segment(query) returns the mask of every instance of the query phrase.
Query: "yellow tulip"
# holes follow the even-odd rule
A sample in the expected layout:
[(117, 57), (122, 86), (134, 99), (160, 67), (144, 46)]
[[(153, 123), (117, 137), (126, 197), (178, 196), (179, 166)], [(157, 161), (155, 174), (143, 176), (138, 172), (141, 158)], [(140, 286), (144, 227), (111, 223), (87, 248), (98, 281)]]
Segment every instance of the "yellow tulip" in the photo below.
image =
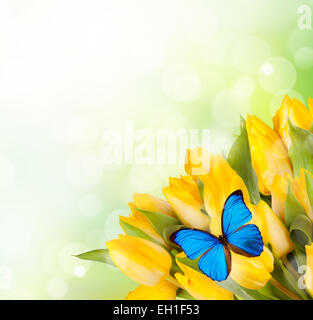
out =
[(125, 299), (128, 300), (176, 300), (176, 294), (177, 288), (178, 287), (166, 280), (162, 280), (157, 284), (153, 286), (149, 286), (141, 285), (134, 290), (129, 292)]
[[(136, 210), (136, 207), (134, 203), (129, 203), (129, 206), (132, 212), (132, 214), (128, 217), (123, 216), (119, 216), (119, 221), (121, 222), (122, 221), (131, 225), (135, 227), (143, 232), (158, 242), (163, 245), (165, 245), (165, 243), (162, 237), (161, 236), (155, 229), (146, 217), (140, 212)], [(121, 226), (123, 228), (122, 223)]]
[(202, 201), (198, 187), (197, 181), (191, 176), (185, 176), (180, 178), (170, 178), (170, 186), (163, 188), (163, 193), (166, 198), (171, 205), (177, 215), (182, 223), (187, 226), (203, 230), (207, 230), (209, 225), (210, 221), (209, 217), (201, 211), (203, 205)]
[(162, 247), (148, 240), (126, 235), (119, 235), (119, 239), (115, 239), (108, 242), (106, 244), (109, 250), (111, 259), (120, 270), (130, 278), (139, 283), (144, 285), (151, 286), (155, 285), (168, 276), (172, 263), (172, 259), (169, 253)]
[(265, 202), (261, 200), (257, 206), (253, 205), (247, 205), (252, 213), (253, 217), (251, 223), (256, 224), (259, 228), (261, 232), (264, 244), (270, 243), (272, 247), (274, 255), (279, 258), (286, 256), (290, 252), (294, 249), (293, 243), (290, 239), (288, 230), (282, 222), (272, 210)]
[(273, 179), (271, 194), (272, 198), (271, 205), (272, 203), (272, 209), (274, 213), (278, 216), (281, 221), (285, 222), (285, 204), (287, 193), (288, 187), (288, 183), (287, 179), (282, 177), (278, 175), (275, 175)]
[(266, 195), (270, 195), (272, 187), (273, 179), (275, 175), (285, 176), (286, 173), (292, 176), (292, 167), (288, 157), (287, 150), (278, 134), (266, 124), (257, 117), (247, 115), (246, 125), (250, 147), (253, 168), (255, 169), (258, 179), (259, 188), (260, 192)]
[(289, 136), (289, 131), (288, 118), (292, 124), (296, 126), (304, 129), (309, 130), (312, 125), (313, 121), (312, 105), (310, 99), (310, 103), (311, 113), (305, 106), (302, 102), (296, 99), (291, 100), (289, 96), (286, 96), (283, 100), (280, 109), (278, 110), (273, 118), (274, 129), (280, 136), (284, 142), (287, 148), (289, 148), (291, 144), (291, 140)]
[(146, 210), (158, 212), (171, 216), (175, 217), (175, 214), (169, 203), (167, 201), (160, 199), (148, 194), (145, 194), (135, 193), (133, 197), (134, 201), (136, 207), (141, 209)]
[(292, 191), (298, 201), (303, 208), (307, 215), (313, 223), (313, 213), (306, 186), (305, 172), (313, 177), (311, 173), (301, 167), (300, 172), (300, 176), (294, 180), (291, 176), (286, 176), (283, 178), (279, 176), (275, 176), (273, 181), (272, 196), (272, 208), (276, 215), (281, 218), (282, 221), (285, 221), (285, 204), (288, 188), (288, 182), (290, 183)]
[(270, 208), (264, 201), (260, 201), (257, 206), (250, 203), (249, 193), (241, 177), (233, 170), (222, 156), (211, 156), (211, 166), (209, 174), (200, 177), (204, 184), (204, 201), (206, 210), (211, 216), (210, 231), (217, 236), (222, 235), (221, 224), (221, 216), (225, 202), (229, 195), (236, 190), (242, 190), (245, 203), (252, 213), (252, 218), (251, 222), (257, 225), (261, 232), (265, 244), (269, 243), (271, 244), (276, 255), (280, 257), (291, 251), (293, 248), (292, 243), (289, 238), (288, 232), (286, 228), (276, 216)]
[(311, 295), (313, 298), (313, 244), (309, 246), (307, 244), (305, 247), (306, 253), (306, 257), (307, 261), (306, 263), (307, 269), (304, 277), (305, 285), (307, 290)]
[[(212, 280), (210, 278), (183, 264), (176, 259), (177, 263), (182, 270), (184, 274), (176, 273), (175, 276), (177, 280), (185, 290), (187, 290), (195, 299), (200, 300), (233, 300), (233, 293), (219, 286)], [(185, 253), (180, 253), (175, 257), (185, 257)]]
[(300, 175), (296, 180), (298, 184), (298, 191), (297, 198), (300, 203), (304, 209), (307, 215), (311, 220), (313, 223), (313, 212), (311, 204), (309, 198), (306, 185), (305, 172), (313, 178), (313, 175), (308, 171), (302, 168), (300, 170)]
[(206, 174), (209, 172), (210, 168), (210, 157), (209, 153), (206, 149), (200, 148), (196, 148), (191, 150), (187, 148), (185, 163), (185, 170), (188, 175), (193, 175), (197, 176)]
[(229, 276), (242, 286), (249, 289), (253, 289), (257, 290), (265, 286), (268, 281), (271, 277), (271, 273), (273, 270), (273, 264), (274, 260), (272, 255), (270, 251), (265, 247), (262, 253), (259, 257), (249, 258), (231, 252), (232, 262), (232, 270)]
[(201, 180), (204, 184), (204, 190), (203, 195), (205, 208), (208, 213), (211, 217), (220, 216), (222, 212), (224, 204), (229, 195), (233, 192), (237, 190), (242, 190), (244, 199), (246, 203), (250, 203), (250, 199), (248, 191), (243, 181), (236, 171), (232, 169), (224, 158), (220, 155), (215, 156), (210, 154), (210, 170), (208, 174), (200, 177)]

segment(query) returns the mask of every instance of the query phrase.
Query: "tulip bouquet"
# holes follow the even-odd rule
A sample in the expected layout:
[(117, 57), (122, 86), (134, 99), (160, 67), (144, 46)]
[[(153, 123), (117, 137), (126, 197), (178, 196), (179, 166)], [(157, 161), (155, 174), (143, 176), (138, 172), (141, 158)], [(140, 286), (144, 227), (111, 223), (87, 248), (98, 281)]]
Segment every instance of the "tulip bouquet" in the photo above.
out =
[[(117, 267), (126, 275), (137, 282), (139, 286), (128, 294), (126, 299), (212, 299), (229, 300), (233, 299), (266, 300), (271, 299), (308, 300), (313, 298), (313, 279), (312, 275), (313, 257), (313, 99), (309, 99), (309, 108), (296, 99), (290, 99), (287, 95), (273, 119), (273, 129), (254, 115), (242, 120), (241, 131), (226, 158), (221, 155), (213, 155), (201, 148), (187, 150), (185, 167), (186, 175), (179, 178), (169, 178), (169, 185), (162, 190), (167, 201), (145, 194), (135, 194), (129, 206), (132, 214), (128, 217), (120, 216), (119, 222), (125, 234), (106, 243), (107, 249), (96, 250), (80, 254), (79, 258), (108, 263)], [(262, 253), (256, 257), (247, 257), (231, 251), (231, 271), (225, 281), (215, 281), (200, 271), (197, 259), (191, 260), (185, 253), (172, 239), (173, 233), (184, 228), (192, 228), (209, 232), (217, 236), (221, 234), (221, 216), (225, 201), (230, 194), (237, 190), (241, 190), (245, 205), (252, 214), (252, 223), (257, 226), (261, 233), (264, 245)]]

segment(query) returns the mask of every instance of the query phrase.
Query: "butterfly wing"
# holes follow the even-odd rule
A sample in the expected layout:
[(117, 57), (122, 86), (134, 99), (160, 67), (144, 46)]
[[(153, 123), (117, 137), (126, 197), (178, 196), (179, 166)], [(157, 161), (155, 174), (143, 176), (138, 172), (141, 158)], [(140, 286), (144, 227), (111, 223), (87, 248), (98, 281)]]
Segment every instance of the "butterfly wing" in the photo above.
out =
[(233, 252), (249, 257), (259, 256), (263, 250), (263, 242), (261, 234), (257, 226), (253, 224), (244, 225), (251, 220), (252, 214), (244, 203), (242, 191), (238, 189), (229, 196), (225, 203), (222, 215), (222, 224), (223, 234), (229, 246)]
[(231, 268), (231, 255), (229, 249), (222, 244), (223, 243), (219, 243), (207, 252), (200, 258), (198, 266), (201, 271), (213, 280), (217, 281), (221, 281), (226, 280), (230, 272)]
[(228, 244), (233, 252), (249, 257), (254, 257), (258, 256), (262, 253), (263, 249), (263, 242), (261, 234), (257, 226), (253, 224), (248, 224), (241, 227), (237, 230), (228, 236), (227, 239)]
[(220, 241), (214, 236), (206, 232), (194, 229), (183, 229), (176, 232), (171, 235), (171, 241), (172, 241), (181, 247), (188, 257), (190, 259), (195, 259), (201, 256), (198, 265), (201, 271), (213, 280), (220, 281), (225, 280), (228, 276), (231, 266), (231, 256), (228, 248), (224, 247)]
[(252, 214), (246, 206), (243, 199), (243, 195), (241, 190), (237, 190), (230, 195), (225, 202), (225, 203), (222, 215), (222, 226), (223, 234), (225, 237), (235, 231), (242, 226), (248, 222), (252, 219)]
[(188, 257), (190, 259), (196, 259), (207, 251), (211, 249), (219, 243), (218, 239), (214, 236), (208, 233), (199, 230), (193, 229), (182, 229), (173, 233), (170, 237), (171, 241), (175, 243), (181, 247)]

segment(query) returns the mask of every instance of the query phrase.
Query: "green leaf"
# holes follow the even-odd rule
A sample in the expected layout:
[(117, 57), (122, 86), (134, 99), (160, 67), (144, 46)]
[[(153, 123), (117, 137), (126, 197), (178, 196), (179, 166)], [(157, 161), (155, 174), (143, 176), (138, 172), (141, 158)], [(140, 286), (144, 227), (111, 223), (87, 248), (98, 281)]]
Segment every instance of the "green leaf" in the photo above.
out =
[(311, 221), (307, 216), (302, 214), (302, 215), (297, 216), (293, 221), (290, 228), (290, 237), (297, 248), (304, 252), (305, 252), (305, 245), (311, 245), (312, 241), (313, 225)]
[(199, 178), (198, 176), (197, 181), (199, 191), (202, 201), (204, 200), (203, 197), (204, 188), (204, 184)]
[(275, 298), (273, 297), (268, 297), (256, 290), (248, 289), (243, 287), (237, 283), (230, 277), (229, 277), (224, 281), (220, 282), (216, 282), (219, 286), (232, 292), (237, 296), (245, 300), (271, 300)]
[(278, 288), (275, 286), (269, 281), (268, 280), (267, 285), (257, 291), (261, 292), (260, 293), (267, 297), (270, 297), (274, 300), (278, 300), (276, 299), (283, 300), (292, 300), (291, 298)]
[(288, 189), (286, 197), (285, 206), (285, 223), (287, 228), (290, 229), (292, 223), (297, 216), (301, 215), (305, 215), (305, 211), (304, 210), (292, 192), (290, 182), (288, 185)]
[(265, 202), (271, 207), (272, 205), (272, 199), (271, 195), (265, 195), (261, 194), (261, 199)]
[(313, 133), (313, 124), (312, 124), (309, 130), (309, 131)]
[(152, 241), (154, 241), (154, 239), (153, 239), (145, 233), (140, 230), (137, 228), (123, 221), (120, 221), (120, 224), (127, 235), (143, 238)]
[(196, 299), (192, 297), (186, 290), (179, 288), (177, 291), (177, 297), (187, 300), (194, 300)]
[(279, 259), (277, 259), (274, 255), (274, 269), (272, 273), (273, 278), (276, 280), (283, 286), (293, 293), (297, 295), (301, 298), (305, 300), (308, 300), (308, 296), (305, 292), (305, 291), (300, 289), (298, 286), (298, 282), (296, 278), (292, 275)]
[(292, 163), (295, 176), (298, 177), (300, 174), (300, 169), (302, 168), (306, 169), (310, 172), (313, 172), (313, 133), (309, 131), (295, 126), (289, 121), (289, 133), (291, 140), (291, 145), (289, 149), (289, 156)]
[(113, 266), (116, 267), (114, 263), (111, 259), (109, 254), (109, 250), (107, 249), (96, 249), (98, 250), (93, 250), (74, 256), (80, 259), (92, 261), (95, 261), (105, 263)]
[(198, 266), (198, 263), (201, 257), (200, 257), (196, 259), (192, 260), (187, 257), (178, 257), (177, 260), (182, 263), (191, 268), (201, 273), (202, 273)]
[(162, 236), (166, 243), (170, 245), (170, 246), (179, 250), (180, 252), (181, 250), (181, 248), (176, 244), (171, 241), (170, 238), (173, 233), (183, 228), (186, 228), (186, 226), (182, 225), (172, 225), (174, 226), (169, 226), (164, 229), (162, 235)]
[(238, 174), (243, 180), (249, 192), (250, 197), (253, 204), (257, 204), (260, 200), (260, 195), (258, 187), (258, 180), (255, 171), (252, 166), (251, 161), (251, 156), (249, 143), (246, 129), (245, 124), (243, 124), (242, 131), (240, 135), (236, 140), (230, 150), (227, 160), (229, 164)]
[(311, 174), (309, 172), (305, 171), (304, 170), (306, 186), (307, 192), (311, 206), (312, 209), (313, 207), (313, 178)]
[(152, 224), (159, 234), (163, 234), (164, 229), (170, 226), (179, 225), (180, 221), (177, 219), (168, 215), (162, 213), (139, 209), (137, 208), (136, 210), (142, 213), (150, 222)]

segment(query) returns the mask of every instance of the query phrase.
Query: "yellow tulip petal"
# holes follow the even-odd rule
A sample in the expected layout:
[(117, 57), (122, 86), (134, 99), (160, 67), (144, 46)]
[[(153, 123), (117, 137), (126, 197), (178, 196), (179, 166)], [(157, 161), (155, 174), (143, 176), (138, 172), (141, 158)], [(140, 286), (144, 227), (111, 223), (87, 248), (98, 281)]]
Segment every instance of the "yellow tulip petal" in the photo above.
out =
[(273, 180), (276, 175), (285, 176), (285, 174), (292, 176), (292, 167), (288, 155), (287, 150), (282, 141), (277, 133), (261, 120), (256, 117), (247, 115), (246, 125), (251, 153), (251, 155), (253, 168), (255, 169), (258, 179), (259, 188), (260, 192), (266, 195), (270, 195), (272, 186)]
[(206, 174), (209, 172), (210, 168), (210, 157), (209, 153), (206, 149), (200, 148), (197, 148), (193, 149), (187, 149), (185, 163), (185, 170), (188, 175), (193, 175), (197, 176)]
[[(119, 216), (119, 221), (121, 222), (122, 221), (135, 227), (143, 232), (149, 236), (153, 239), (157, 241), (161, 244), (164, 245), (165, 243), (162, 237), (161, 236), (155, 229), (144, 215), (135, 209), (136, 209), (133, 203), (129, 203), (129, 205), (132, 210), (132, 214), (128, 217), (123, 216)], [(123, 228), (122, 224), (121, 227)]]
[(306, 273), (304, 277), (304, 279), (307, 291), (313, 296), (313, 244), (310, 246), (305, 246), (307, 260), (306, 265), (307, 263), (307, 268)]
[(272, 198), (272, 209), (275, 214), (283, 221), (285, 221), (285, 204), (287, 193), (288, 185), (288, 181), (284, 178), (278, 175), (276, 175), (273, 180), (272, 188), (271, 192)]
[(170, 186), (163, 189), (163, 193), (166, 198), (169, 202), (182, 223), (187, 226), (203, 230), (207, 230), (208, 228), (210, 219), (207, 215), (201, 212), (202, 206), (202, 202), (197, 183), (191, 176), (187, 176), (180, 179), (176, 178), (170, 178)]
[(162, 247), (148, 240), (126, 235), (120, 235), (118, 240), (117, 238), (106, 243), (107, 247), (109, 250), (111, 259), (120, 270), (129, 277), (141, 284), (151, 286), (156, 284), (168, 275), (172, 264), (172, 259), (169, 253)]
[[(186, 290), (196, 299), (201, 300), (233, 300), (233, 293), (219, 286), (212, 280), (208, 277), (201, 273), (200, 273), (193, 269), (181, 263), (177, 259), (177, 263), (184, 273), (185, 274), (177, 273), (176, 272), (175, 276), (177, 280), (184, 288)], [(176, 256), (182, 258), (186, 254), (182, 253)]]
[[(274, 129), (280, 136), (283, 140), (288, 149), (291, 144), (291, 140), (289, 135), (289, 131), (288, 118), (291, 122), (291, 123), (298, 127), (308, 130), (311, 126), (313, 122), (313, 114), (305, 106), (302, 102), (296, 99), (291, 99), (287, 95), (283, 100), (280, 109), (276, 113), (273, 119)], [(309, 102), (310, 105), (310, 99)]]
[(274, 214), (270, 207), (263, 201), (261, 200), (257, 206), (249, 207), (253, 213), (252, 223), (255, 223), (259, 228), (261, 232), (263, 240), (265, 244), (270, 243), (272, 247), (274, 255), (279, 258), (284, 256), (293, 250), (294, 248), (292, 241), (290, 239), (288, 230), (278, 217)]
[(226, 200), (231, 193), (237, 190), (242, 190), (244, 199), (246, 203), (249, 203), (250, 199), (248, 191), (243, 181), (239, 175), (232, 169), (224, 158), (220, 155), (215, 156), (211, 155), (210, 161), (211, 165), (210, 169), (209, 174), (199, 177), (204, 184), (204, 191), (203, 193), (204, 203), (206, 210), (211, 217), (218, 216), (220, 217)]
[(166, 280), (162, 280), (157, 284), (153, 286), (149, 286), (141, 285), (134, 290), (128, 293), (127, 297), (124, 299), (129, 300), (175, 300), (176, 298), (176, 293), (177, 287), (168, 281)]
[(313, 175), (308, 171), (302, 168), (300, 170), (300, 174), (299, 178), (296, 179), (298, 186), (298, 192), (296, 195), (297, 199), (305, 210), (306, 213), (311, 220), (312, 222), (313, 220), (313, 212), (312, 208), (308, 194), (306, 184), (305, 173), (307, 173), (313, 177)]
[(137, 208), (141, 208), (140, 209), (152, 211), (159, 212), (175, 217), (175, 214), (169, 203), (167, 201), (160, 199), (148, 194), (135, 193), (133, 196), (134, 202)]
[(236, 254), (232, 252), (232, 269), (230, 275), (237, 283), (246, 288), (256, 290), (265, 286), (268, 281), (271, 277), (271, 273), (273, 270), (273, 264), (274, 260), (272, 255), (270, 251), (265, 247), (262, 253), (259, 257), (249, 258)]

